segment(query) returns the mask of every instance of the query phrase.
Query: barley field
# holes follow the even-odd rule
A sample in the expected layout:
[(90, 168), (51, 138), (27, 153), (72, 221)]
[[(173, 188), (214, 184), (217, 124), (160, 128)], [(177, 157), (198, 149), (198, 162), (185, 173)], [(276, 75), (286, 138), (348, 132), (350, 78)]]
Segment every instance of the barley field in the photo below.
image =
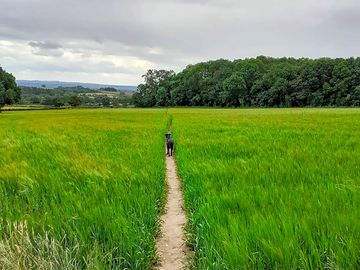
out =
[(0, 269), (152, 269), (157, 262), (155, 244), (165, 197), (164, 135), (170, 122), (175, 140), (175, 157), (182, 182), (188, 221), (186, 229), (189, 243), (195, 254), (192, 265), (194, 269), (360, 269), (360, 109), (201, 109), (179, 108), (175, 109), (82, 109), (50, 111), (1, 112), (0, 120)]
[(167, 118), (163, 110), (123, 110), (97, 109), (90, 110), (33, 111), (23, 112), (1, 112), (0, 117), (0, 236), (0, 269), (149, 269), (154, 262), (155, 256), (155, 238), (158, 228), (158, 216), (162, 209), (164, 194), (164, 174), (163, 135), (166, 130)]
[(176, 156), (180, 176), (183, 181), (186, 206), (189, 213), (189, 224), (187, 229), (195, 252), (195, 260), (194, 265), (196, 269), (360, 269), (360, 109), (250, 109), (246, 110), (182, 109), (171, 110), (173, 117), (173, 131), (176, 143)]

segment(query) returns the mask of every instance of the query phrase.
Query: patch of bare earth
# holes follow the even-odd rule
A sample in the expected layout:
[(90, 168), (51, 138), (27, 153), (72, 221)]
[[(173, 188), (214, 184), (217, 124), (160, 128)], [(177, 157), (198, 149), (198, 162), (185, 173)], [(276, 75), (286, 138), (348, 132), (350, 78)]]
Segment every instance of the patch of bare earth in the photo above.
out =
[(183, 269), (188, 265), (186, 262), (189, 252), (185, 239), (185, 227), (187, 219), (183, 206), (184, 206), (180, 179), (177, 174), (177, 167), (173, 156), (170, 157), (166, 156), (166, 175), (168, 192), (167, 197), (167, 202), (165, 207), (165, 211), (161, 218), (161, 231), (157, 243), (157, 249), (160, 260), (160, 264), (156, 269), (163, 270), (170, 270)]

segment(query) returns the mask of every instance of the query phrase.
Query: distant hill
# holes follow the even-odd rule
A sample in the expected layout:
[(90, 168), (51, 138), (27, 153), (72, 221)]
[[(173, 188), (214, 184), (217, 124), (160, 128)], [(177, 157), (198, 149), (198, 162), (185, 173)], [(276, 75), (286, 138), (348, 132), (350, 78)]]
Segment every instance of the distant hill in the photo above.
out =
[(40, 87), (44, 84), (47, 88), (66, 87), (70, 87), (81, 86), (87, 88), (94, 89), (98, 89), (107, 87), (114, 88), (120, 91), (131, 92), (135, 92), (137, 88), (136, 86), (120, 85), (103, 84), (89, 83), (73, 82), (51, 81), (28, 80), (16, 80), (17, 85), (19, 86), (36, 87)]

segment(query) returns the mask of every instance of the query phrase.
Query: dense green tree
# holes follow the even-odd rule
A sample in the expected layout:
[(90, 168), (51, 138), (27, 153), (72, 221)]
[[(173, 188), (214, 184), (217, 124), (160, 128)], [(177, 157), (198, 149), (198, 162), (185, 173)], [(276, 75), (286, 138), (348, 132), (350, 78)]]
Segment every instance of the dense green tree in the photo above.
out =
[(113, 98), (111, 101), (111, 105), (114, 107), (120, 107), (120, 102), (118, 98)]
[(61, 96), (57, 96), (52, 98), (52, 104), (50, 104), (56, 107), (60, 107), (65, 105), (65, 103), (64, 98), (60, 97)]
[(0, 109), (5, 105), (6, 95), (6, 90), (2, 83), (0, 83)]
[(46, 96), (42, 102), (43, 105), (47, 105), (56, 107), (60, 107), (65, 105), (65, 101), (64, 97), (60, 96)]
[(41, 102), (42, 105), (53, 105), (53, 97), (49, 96), (46, 96)]
[(288, 90), (288, 82), (285, 78), (280, 78), (276, 80), (276, 81), (270, 89), (269, 91), (270, 97), (268, 103), (269, 106), (283, 106), (288, 105), (289, 101), (287, 90)]
[(133, 99), (135, 105), (144, 107), (161, 106), (244, 106), (267, 107), (293, 107), (316, 106), (359, 106), (360, 64), (360, 58), (338, 59), (323, 58), (314, 60), (305, 58), (296, 59), (292, 58), (275, 58), (260, 56), (256, 58), (235, 60), (233, 62), (223, 59), (190, 65), (176, 75), (172, 72), (149, 70), (144, 76), (144, 83), (138, 86), (138, 91), (134, 94)]
[(162, 86), (161, 86), (157, 89), (155, 97), (156, 99), (156, 106), (158, 106), (163, 107), (168, 105), (168, 94), (166, 88)]
[(21, 89), (16, 85), (15, 78), (13, 75), (7, 72), (1, 67), (0, 68), (0, 108), (6, 104), (10, 105), (19, 102), (21, 97)]
[(5, 92), (5, 103), (11, 105), (15, 103), (16, 101), (16, 92), (12, 89), (7, 89)]
[(102, 106), (107, 107), (109, 107), (111, 104), (111, 100), (108, 96), (104, 95), (106, 96), (102, 96), (102, 102), (101, 100)]
[(235, 106), (235, 107), (248, 105), (247, 104), (248, 90), (247, 91), (246, 83), (241, 73), (239, 72), (235, 72), (229, 77), (223, 81), (223, 90), (221, 94), (222, 100), (222, 104), (226, 106)]
[(106, 95), (99, 95), (95, 97), (95, 101), (98, 106), (109, 107), (111, 104), (111, 99)]
[(353, 92), (351, 96), (352, 104), (350, 105), (355, 106), (360, 106), (360, 85), (356, 87)]
[(72, 95), (68, 97), (68, 101), (69, 105), (73, 106), (71, 107), (76, 107), (80, 105), (81, 103), (81, 98), (77, 95)]
[(162, 70), (156, 70), (152, 69), (147, 71), (147, 73), (143, 76), (145, 83), (138, 86), (138, 92), (134, 94), (134, 102), (136, 106), (143, 107), (162, 106), (166, 106), (170, 105), (170, 79), (176, 74), (172, 71)]
[(41, 102), (41, 101), (40, 97), (36, 96), (32, 96), (34, 97), (30, 97), (32, 98), (30, 99), (32, 104), (40, 104)]

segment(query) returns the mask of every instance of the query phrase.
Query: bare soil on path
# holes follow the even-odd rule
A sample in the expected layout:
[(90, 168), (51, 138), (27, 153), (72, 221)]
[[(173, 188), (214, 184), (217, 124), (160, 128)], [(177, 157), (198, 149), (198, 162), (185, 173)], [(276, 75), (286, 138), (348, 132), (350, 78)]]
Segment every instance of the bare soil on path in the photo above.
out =
[(160, 264), (157, 269), (164, 270), (170, 270), (183, 269), (187, 266), (186, 261), (189, 254), (185, 239), (184, 227), (186, 226), (187, 218), (183, 206), (184, 206), (180, 179), (177, 174), (177, 167), (173, 156), (170, 157), (166, 156), (166, 176), (168, 193), (167, 194), (167, 200), (164, 213), (161, 218), (161, 231), (157, 243), (157, 249), (160, 260)]

